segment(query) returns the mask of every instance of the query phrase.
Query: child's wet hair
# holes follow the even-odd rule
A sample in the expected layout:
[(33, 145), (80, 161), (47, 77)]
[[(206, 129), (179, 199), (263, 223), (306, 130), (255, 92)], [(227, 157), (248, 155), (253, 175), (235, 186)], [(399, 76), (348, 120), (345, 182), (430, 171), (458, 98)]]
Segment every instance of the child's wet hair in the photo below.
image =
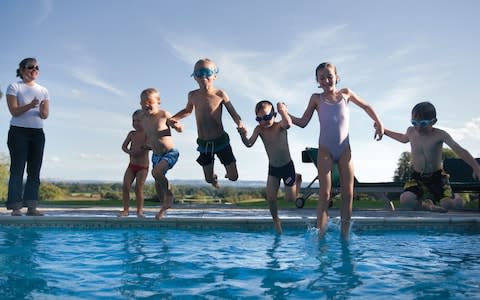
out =
[(427, 101), (426, 101), (418, 103), (414, 106), (411, 113), (412, 117), (421, 120), (429, 120), (436, 119), (436, 110), (433, 104)]
[(197, 61), (194, 66), (194, 70), (200, 69), (199, 68), (203, 65), (209, 64), (213, 65), (213, 71), (218, 74), (219, 70), (214, 61), (208, 58), (202, 58)]
[(134, 111), (132, 115), (132, 118), (136, 116), (137, 115), (142, 114), (145, 112), (141, 109), (138, 109)]
[(266, 106), (270, 106), (271, 108), (271, 112), (273, 112), (274, 114), (275, 110), (274, 106), (270, 101), (266, 100), (262, 100), (257, 103), (255, 107), (255, 113), (257, 114), (262, 108)]
[(328, 67), (333, 68), (336, 78), (336, 83), (338, 83), (340, 79), (339, 75), (338, 75), (336, 67), (333, 63), (328, 62), (324, 62), (320, 64), (319, 64), (315, 70), (315, 79), (317, 82), (317, 74), (319, 70), (323, 69), (328, 68)]
[(147, 88), (141, 92), (140, 98), (142, 101), (146, 101), (152, 94), (157, 94), (159, 99), (160, 97), (160, 95), (158, 90), (154, 88)]

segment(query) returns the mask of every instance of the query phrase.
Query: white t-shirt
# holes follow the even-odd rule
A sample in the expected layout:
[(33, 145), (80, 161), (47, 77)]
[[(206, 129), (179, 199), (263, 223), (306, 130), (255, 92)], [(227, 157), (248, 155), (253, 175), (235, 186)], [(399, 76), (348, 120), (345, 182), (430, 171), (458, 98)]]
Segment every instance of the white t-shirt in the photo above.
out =
[[(40, 101), (47, 99), (49, 99), (48, 90), (44, 87), (36, 83), (32, 86), (27, 85), (23, 81), (19, 81), (9, 85), (6, 91), (6, 95), (12, 95), (16, 97), (19, 106), (25, 105), (29, 103), (36, 97)], [(44, 119), (40, 118), (39, 105), (36, 107), (31, 109), (24, 113), (19, 116), (12, 116), (10, 123), (10, 125), (21, 127), (32, 128), (43, 128), (43, 120)]]

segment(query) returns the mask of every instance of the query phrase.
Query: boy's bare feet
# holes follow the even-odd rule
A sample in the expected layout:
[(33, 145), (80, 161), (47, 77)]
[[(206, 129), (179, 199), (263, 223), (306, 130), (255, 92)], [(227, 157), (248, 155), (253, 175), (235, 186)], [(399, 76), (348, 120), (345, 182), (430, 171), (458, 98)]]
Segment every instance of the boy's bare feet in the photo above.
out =
[(277, 219), (273, 219), (275, 229), (277, 234), (282, 234), (282, 230), (281, 223), (279, 218), (275, 218)]
[(123, 211), (120, 211), (117, 215), (117, 217), (127, 217), (129, 215), (129, 211), (121, 210)]
[(143, 212), (137, 212), (137, 217), (140, 218), (145, 218), (145, 214), (144, 216)]
[(220, 187), (218, 183), (218, 178), (216, 174), (215, 176), (214, 174), (213, 179), (211, 183), (213, 187), (219, 189)]
[(173, 202), (173, 194), (169, 193), (168, 193), (166, 197), (165, 202), (160, 210), (155, 216), (156, 219), (158, 220), (162, 219), (165, 215), (166, 211), (172, 206)]
[(166, 212), (170, 207), (162, 207), (159, 212), (155, 215), (155, 219), (159, 220), (163, 218), (165, 216)]
[(441, 213), (447, 213), (448, 211), (448, 210), (440, 206), (435, 205), (432, 200), (428, 199), (423, 201), (422, 202), (422, 209), (429, 211)]

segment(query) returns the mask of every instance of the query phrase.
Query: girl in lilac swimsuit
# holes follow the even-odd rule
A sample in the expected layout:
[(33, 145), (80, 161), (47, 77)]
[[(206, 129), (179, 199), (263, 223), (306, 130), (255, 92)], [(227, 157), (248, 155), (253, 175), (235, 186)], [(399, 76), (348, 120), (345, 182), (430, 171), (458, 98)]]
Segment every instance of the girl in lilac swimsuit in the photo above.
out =
[(342, 201), (340, 212), (341, 220), (341, 234), (344, 239), (348, 238), (352, 208), (354, 184), (354, 171), (349, 140), (349, 111), (348, 104), (352, 102), (361, 108), (372, 118), (376, 125), (375, 139), (381, 140), (384, 132), (383, 124), (371, 106), (364, 100), (348, 88), (337, 89), (336, 85), (339, 79), (336, 68), (332, 63), (322, 63), (315, 70), (316, 79), (324, 93), (313, 93), (302, 118), (291, 116), (293, 124), (303, 128), (307, 126), (315, 110), (317, 111), (320, 123), (319, 150), (317, 160), (318, 177), (320, 185), (319, 198), (317, 209), (317, 227), (323, 236), (327, 228), (328, 214), (328, 207), (331, 191), (331, 173), (334, 163), (338, 164), (340, 176)]

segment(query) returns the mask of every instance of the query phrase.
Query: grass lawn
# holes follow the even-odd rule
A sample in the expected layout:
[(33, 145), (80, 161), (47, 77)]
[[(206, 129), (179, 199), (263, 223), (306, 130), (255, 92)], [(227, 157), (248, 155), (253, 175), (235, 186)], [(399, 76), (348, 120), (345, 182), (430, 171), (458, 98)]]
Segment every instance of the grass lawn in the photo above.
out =
[[(93, 199), (75, 199), (53, 200), (40, 200), (40, 206), (49, 207), (79, 206), (90, 207), (117, 207), (121, 209), (123, 205), (121, 200), (104, 199)], [(175, 204), (179, 206), (191, 204), (200, 205), (224, 205), (229, 207), (246, 208), (261, 208), (268, 209), (268, 204), (266, 200), (260, 198), (258, 199), (251, 199), (231, 204), (218, 204), (218, 202), (210, 202), (200, 199), (193, 201), (189, 200), (188, 204), (183, 204), (176, 202)], [(384, 202), (379, 200), (369, 199), (354, 200), (352, 209), (380, 209), (384, 208)], [(296, 208), (295, 203), (287, 201), (281, 196), (278, 200), (278, 204), (279, 209), (289, 209)], [(305, 202), (304, 208), (316, 208), (317, 202), (317, 198), (314, 196), (308, 198)], [(158, 201), (150, 199), (146, 199), (144, 203), (144, 207), (158, 207), (161, 205)], [(468, 201), (464, 209), (469, 210), (478, 210), (478, 201)], [(334, 198), (333, 208), (339, 208), (341, 202), (338, 198)], [(134, 200), (130, 200), (130, 208), (136, 208), (136, 203)], [(399, 201), (397, 200), (393, 201), (395, 208), (400, 207)], [(5, 201), (0, 201), (0, 205), (5, 205)]]

